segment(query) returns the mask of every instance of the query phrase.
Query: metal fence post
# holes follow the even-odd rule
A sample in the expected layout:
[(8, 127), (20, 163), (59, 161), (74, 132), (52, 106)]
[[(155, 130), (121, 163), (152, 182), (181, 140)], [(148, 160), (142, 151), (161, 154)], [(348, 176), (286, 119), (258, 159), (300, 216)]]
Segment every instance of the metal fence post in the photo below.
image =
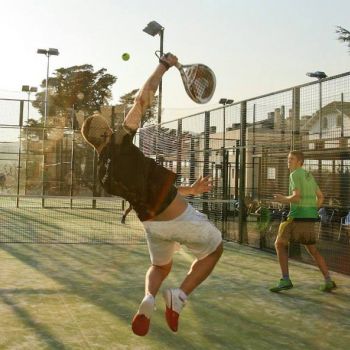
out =
[[(203, 172), (203, 176), (207, 176), (210, 174), (209, 169), (209, 165), (210, 137), (210, 112), (206, 110), (205, 114), (204, 123), (204, 148), (203, 152), (204, 152), (203, 156), (204, 160)], [(208, 202), (204, 202), (203, 205), (203, 212), (207, 214), (208, 214), (209, 210)], [(203, 199), (208, 199), (208, 194), (204, 193), (202, 196)]]
[(195, 137), (194, 135), (190, 135), (190, 158), (189, 160), (190, 172), (189, 176), (191, 185), (196, 179), (195, 172), (195, 164), (196, 166), (195, 157)]
[(294, 150), (300, 149), (301, 146), (300, 141), (300, 89), (299, 87), (295, 87), (294, 89), (293, 87), (293, 96), (292, 107), (293, 111), (292, 116), (292, 126), (291, 130), (292, 134), (291, 141), (291, 150), (296, 149)]
[[(292, 139), (292, 145), (291, 149), (297, 150), (301, 150), (301, 146), (300, 123), (300, 87), (296, 87), (294, 88), (293, 89), (293, 115), (292, 113), (293, 118)], [(301, 248), (299, 243), (291, 243), (289, 246), (289, 256), (292, 257), (300, 257), (301, 255)]]
[(247, 110), (247, 105), (246, 101), (241, 102), (240, 121), (240, 144), (239, 181), (239, 243), (246, 241), (247, 235), (246, 218), (245, 195), (246, 166), (246, 132)]
[(235, 200), (238, 200), (239, 194), (239, 164), (240, 150), (239, 146), (240, 140), (236, 140), (235, 147), (235, 170), (234, 189), (234, 196)]
[(178, 187), (181, 183), (180, 175), (182, 171), (182, 165), (181, 167), (182, 157), (182, 119), (179, 119), (178, 121), (177, 134), (177, 145), (176, 164), (176, 172), (177, 176), (176, 180), (176, 184)]
[(19, 133), (20, 137), (19, 138), (18, 157), (18, 164), (17, 183), (17, 191), (16, 206), (18, 209), (19, 205), (20, 183), (21, 165), (21, 146), (22, 138), (23, 122), (23, 118), (24, 102), (22, 99), (20, 102), (20, 106), (19, 125)]
[(223, 148), (222, 151), (223, 151), (222, 172), (222, 177), (223, 195), (223, 199), (225, 202), (223, 203), (222, 212), (222, 233), (226, 233), (227, 221), (227, 208), (228, 206), (226, 201), (228, 198), (228, 152), (227, 150)]

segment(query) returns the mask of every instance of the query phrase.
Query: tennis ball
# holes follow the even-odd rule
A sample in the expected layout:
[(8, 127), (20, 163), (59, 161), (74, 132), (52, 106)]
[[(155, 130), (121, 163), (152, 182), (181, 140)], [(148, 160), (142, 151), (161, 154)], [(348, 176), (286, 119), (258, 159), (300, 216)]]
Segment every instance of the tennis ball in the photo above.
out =
[(122, 54), (122, 58), (124, 61), (128, 61), (130, 58), (130, 54), (128, 53), (124, 53)]

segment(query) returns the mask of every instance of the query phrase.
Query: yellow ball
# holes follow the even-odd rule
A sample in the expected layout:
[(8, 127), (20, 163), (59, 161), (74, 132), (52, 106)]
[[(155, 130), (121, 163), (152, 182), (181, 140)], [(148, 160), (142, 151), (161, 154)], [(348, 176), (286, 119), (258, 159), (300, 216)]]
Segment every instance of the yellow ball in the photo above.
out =
[(122, 54), (122, 58), (124, 61), (128, 61), (130, 58), (130, 57), (129, 53), (124, 53)]

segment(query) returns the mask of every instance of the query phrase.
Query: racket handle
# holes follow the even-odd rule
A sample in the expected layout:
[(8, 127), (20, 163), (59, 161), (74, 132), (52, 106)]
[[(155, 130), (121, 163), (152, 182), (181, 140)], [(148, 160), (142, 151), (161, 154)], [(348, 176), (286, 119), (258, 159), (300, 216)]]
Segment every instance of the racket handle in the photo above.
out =
[(178, 61), (175, 65), (177, 69), (178, 67), (179, 71), (182, 67), (182, 64), (179, 62)]
[(166, 69), (167, 71), (170, 67), (170, 65), (165, 61), (161, 59), (159, 59), (159, 63), (163, 65)]

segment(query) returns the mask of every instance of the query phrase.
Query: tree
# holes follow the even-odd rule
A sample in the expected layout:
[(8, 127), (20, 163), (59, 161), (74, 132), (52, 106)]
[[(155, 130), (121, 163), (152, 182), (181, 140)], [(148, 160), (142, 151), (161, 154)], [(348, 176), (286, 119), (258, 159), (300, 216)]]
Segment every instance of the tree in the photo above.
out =
[[(145, 113), (141, 121), (141, 127), (148, 123), (153, 123), (156, 119), (158, 108), (157, 109), (158, 103), (158, 96), (155, 96), (154, 100), (153, 100), (152, 104)], [(128, 113), (132, 106), (136, 97), (137, 92), (138, 93), (139, 89), (135, 89), (130, 92), (120, 97), (119, 104), (123, 109), (124, 107), (125, 115)]]
[(347, 43), (347, 45), (349, 48), (350, 51), (350, 31), (347, 30), (340, 26), (337, 26), (336, 32), (338, 35), (338, 39), (339, 41)]
[[(89, 114), (99, 110), (102, 105), (107, 105), (112, 96), (110, 88), (118, 80), (115, 76), (106, 73), (106, 69), (103, 68), (95, 72), (92, 65), (87, 64), (76, 66), (65, 68), (59, 68), (53, 73), (54, 77), (49, 77), (48, 82), (48, 107), (47, 116), (66, 116), (69, 109), (82, 110)], [(44, 116), (45, 106), (45, 92), (46, 80), (43, 80), (41, 86), (44, 90), (36, 94), (36, 99), (33, 103), (33, 106), (38, 109), (42, 116)]]
[(32, 140), (36, 141), (42, 139), (43, 139), (43, 123), (34, 119), (30, 118), (28, 121), (25, 129), (26, 133), (25, 137), (27, 142), (29, 141), (27, 140)]

